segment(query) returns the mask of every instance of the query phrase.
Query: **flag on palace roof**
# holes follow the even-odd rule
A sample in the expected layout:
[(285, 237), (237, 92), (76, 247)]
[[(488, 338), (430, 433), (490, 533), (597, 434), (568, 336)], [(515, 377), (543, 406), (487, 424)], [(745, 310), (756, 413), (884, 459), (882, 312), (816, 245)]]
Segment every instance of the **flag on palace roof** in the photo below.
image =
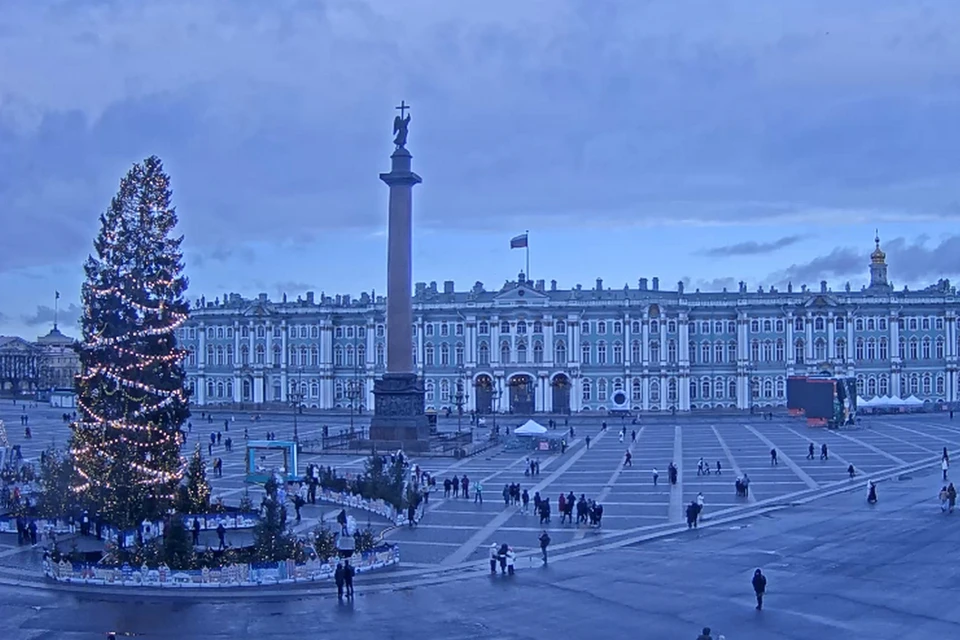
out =
[(519, 248), (528, 248), (528, 237), (527, 233), (526, 233), (513, 237), (510, 241), (510, 249)]

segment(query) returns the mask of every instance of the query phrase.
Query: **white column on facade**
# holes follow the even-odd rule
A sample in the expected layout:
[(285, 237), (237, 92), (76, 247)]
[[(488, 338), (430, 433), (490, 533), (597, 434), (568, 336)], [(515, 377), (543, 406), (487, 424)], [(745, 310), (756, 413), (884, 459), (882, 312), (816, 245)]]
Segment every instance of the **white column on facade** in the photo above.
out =
[(568, 353), (568, 361), (577, 364), (581, 364), (581, 326), (579, 317), (568, 317), (568, 325), (571, 338)]
[(498, 316), (493, 316), (490, 321), (491, 346), (490, 349), (490, 361), (493, 366), (500, 366), (500, 322)]
[[(632, 340), (631, 319), (629, 312), (624, 317), (623, 335), (624, 347), (624, 363), (629, 368), (632, 364), (632, 353), (631, 344)], [(630, 395), (628, 386), (628, 397)]]
[(828, 316), (827, 323), (828, 336), (827, 339), (828, 342), (827, 347), (828, 358), (831, 362), (836, 359), (835, 337), (835, 319), (833, 314), (831, 311)]
[(856, 337), (855, 332), (855, 321), (851, 312), (847, 317), (846, 323), (847, 331), (847, 363), (853, 363), (855, 355), (855, 341)]
[(555, 339), (555, 318), (551, 315), (547, 315), (543, 321), (543, 336), (544, 362), (547, 367), (554, 367), (554, 355), (555, 351), (554, 347)]
[(812, 315), (809, 311), (805, 316), (804, 320), (805, 326), (805, 361), (808, 366), (814, 363), (814, 334), (813, 330), (814, 328)]
[(582, 376), (578, 375), (575, 375), (572, 380), (571, 401), (571, 412), (579, 412), (582, 408)]
[[(644, 313), (642, 323), (642, 336), (641, 340), (642, 356), (642, 364), (645, 368), (649, 366), (650, 358), (650, 351), (649, 347), (650, 339), (650, 321), (646, 311)], [(647, 394), (645, 389), (644, 396), (644, 401), (647, 402)], [(661, 345), (661, 348), (666, 349), (666, 345)]]
[(642, 386), (642, 411), (648, 411), (650, 407), (650, 401), (649, 397), (650, 391), (650, 379), (648, 375), (644, 375), (641, 382)]
[(689, 358), (689, 322), (686, 313), (681, 313), (678, 320), (679, 336), (679, 347), (678, 360), (681, 366), (688, 366), (691, 364)]
[(252, 321), (249, 325), (249, 342), (248, 346), (249, 352), (249, 361), (250, 365), (255, 364), (255, 344), (256, 328)]
[(792, 313), (788, 313), (786, 319), (786, 357), (788, 366), (791, 367), (796, 364), (795, 358), (794, 341), (794, 337), (793, 333), (794, 329), (794, 317)]
[(271, 368), (273, 363), (272, 358), (272, 350), (273, 328), (271, 322), (268, 320), (265, 327), (265, 339), (264, 362), (265, 368)]
[(660, 363), (661, 367), (665, 366), (667, 361), (667, 350), (666, 346), (667, 342), (667, 322), (663, 314), (661, 314), (659, 323)]
[(201, 322), (198, 328), (198, 366), (201, 371), (205, 368), (206, 363), (206, 330), (205, 323)]
[(471, 318), (466, 324), (465, 329), (466, 338), (465, 351), (465, 359), (467, 366), (475, 366), (477, 360), (476, 356), (477, 350), (477, 326), (475, 320)]

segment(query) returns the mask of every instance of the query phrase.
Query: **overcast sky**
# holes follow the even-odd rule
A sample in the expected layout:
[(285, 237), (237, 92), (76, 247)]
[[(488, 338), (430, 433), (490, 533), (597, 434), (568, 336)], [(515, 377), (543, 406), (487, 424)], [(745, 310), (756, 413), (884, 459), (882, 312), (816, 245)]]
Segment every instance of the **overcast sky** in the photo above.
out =
[(191, 298), (234, 292), (298, 295), (309, 289), (333, 294), (385, 289), (386, 188), (376, 176), (388, 168), (394, 107), (402, 99), (413, 105), (408, 147), (424, 182), (415, 191), (415, 280), (500, 286), (523, 267), (523, 251), (509, 251), (509, 236), (530, 229), (532, 277), (592, 285), (598, 276), (611, 288), (658, 275), (665, 286), (687, 278), (689, 287), (713, 288), (798, 283), (864, 284), (875, 228), (880, 228), (895, 285), (919, 286), (960, 274), (960, 125), (960, 5), (944, 2), (778, 0), (774, 2), (551, 0), (269, 0), (0, 0), (0, 332), (34, 337), (49, 330), (55, 289), (61, 291), (62, 327), (75, 334), (83, 260), (90, 251), (98, 219), (130, 165), (150, 154), (161, 155), (171, 175), (185, 243)]

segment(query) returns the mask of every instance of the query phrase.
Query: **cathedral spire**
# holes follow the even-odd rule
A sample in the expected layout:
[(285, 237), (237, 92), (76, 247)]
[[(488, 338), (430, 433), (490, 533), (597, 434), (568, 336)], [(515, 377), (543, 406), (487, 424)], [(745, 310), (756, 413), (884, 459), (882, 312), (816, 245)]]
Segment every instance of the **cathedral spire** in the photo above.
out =
[(887, 272), (886, 255), (880, 246), (879, 230), (875, 230), (875, 249), (870, 255), (871, 260), (870, 269), (870, 288), (890, 287), (887, 280)]

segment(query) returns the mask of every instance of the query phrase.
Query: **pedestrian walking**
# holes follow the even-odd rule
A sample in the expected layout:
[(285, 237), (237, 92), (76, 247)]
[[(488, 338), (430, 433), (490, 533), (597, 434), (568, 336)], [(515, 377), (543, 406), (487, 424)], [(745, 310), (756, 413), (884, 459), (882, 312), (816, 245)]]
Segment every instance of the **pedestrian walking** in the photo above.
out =
[(541, 549), (543, 565), (546, 565), (548, 562), (548, 547), (551, 541), (551, 539), (546, 530), (544, 529), (539, 537), (540, 549)]
[(632, 454), (628, 449), (625, 453), (624, 465), (625, 467), (627, 466), (632, 467)]
[(220, 550), (226, 549), (225, 536), (226, 530), (222, 522), (220, 522), (217, 527), (216, 531), (218, 536), (219, 542), (219, 546)]
[(777, 451), (775, 448), (771, 448), (770, 452), (771, 462), (771, 466), (778, 466), (778, 456)]
[(716, 463), (716, 474), (718, 475), (722, 475), (722, 471), (721, 462), (718, 460)]
[(814, 444), (812, 442), (808, 444), (808, 448), (807, 459), (809, 460), (814, 460), (815, 450)]
[(759, 612), (763, 607), (763, 600), (767, 583), (767, 579), (762, 573), (761, 569), (757, 568), (753, 576), (752, 585), (755, 593), (757, 604), (756, 608)]
[(828, 448), (826, 443), (821, 444), (820, 453), (820, 459), (821, 461), (828, 460)]
[(848, 475), (849, 473), (849, 478), (852, 479), (855, 477), (855, 470), (854, 465), (850, 464), (847, 469)]
[(945, 457), (941, 460), (942, 478), (945, 482), (948, 478), (949, 460)]
[(474, 493), (474, 502), (483, 505), (483, 497), (482, 490), (483, 492), (482, 484), (478, 481), (475, 486)]
[(496, 543), (492, 543), (489, 549), (489, 559), (490, 571), (491, 575), (496, 575), (498, 562), (499, 562), (499, 545)]
[(193, 521), (192, 528), (192, 541), (194, 546), (199, 546), (199, 537), (201, 526), (198, 519), (195, 517)]
[(334, 576), (337, 589), (338, 600), (342, 600), (344, 595), (345, 579), (345, 571), (342, 562), (338, 561)]
[(352, 599), (354, 595), (354, 583), (355, 569), (347, 559), (344, 566), (344, 578), (346, 594), (348, 598)]
[(940, 502), (941, 511), (946, 514), (949, 506), (949, 495), (947, 487), (943, 486), (938, 495), (938, 498)]
[(948, 500), (948, 504), (949, 512), (953, 512), (955, 508), (957, 499), (957, 492), (952, 482), (947, 487)]
[(653, 486), (656, 487), (658, 483), (658, 476), (659, 478), (658, 470), (655, 468), (652, 469), (652, 474)]

